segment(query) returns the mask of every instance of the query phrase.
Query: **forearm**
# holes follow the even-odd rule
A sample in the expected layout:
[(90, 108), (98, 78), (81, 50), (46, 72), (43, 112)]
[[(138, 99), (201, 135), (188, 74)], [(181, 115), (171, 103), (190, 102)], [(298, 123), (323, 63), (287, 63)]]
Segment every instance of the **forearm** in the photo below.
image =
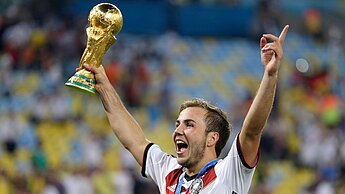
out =
[[(280, 62), (283, 56), (283, 49), (282, 47), (289, 27), (290, 26), (286, 25), (279, 36), (279, 38), (271, 34), (265, 34), (261, 37), (260, 41), (261, 55), (261, 61), (264, 67), (265, 71), (263, 77), (256, 95), (248, 112), (244, 121), (239, 138), (240, 140), (242, 151), (244, 157), (248, 163), (253, 166), (256, 164), (258, 157), (258, 152), (262, 131), (266, 124), (268, 118), (271, 111), (275, 95), (278, 78), (278, 74), (279, 70)], [(268, 42), (269, 39), (272, 42)]]
[(102, 88), (99, 88), (98, 92), (102, 102), (108, 118), (111, 127), (114, 133), (125, 148), (129, 150), (133, 155), (140, 165), (142, 164), (142, 155), (146, 146), (150, 142), (147, 141), (141, 128), (135, 120), (129, 113), (123, 104), (120, 98), (113, 87), (109, 84), (108, 84)]
[(269, 75), (265, 72), (263, 77), (256, 95), (248, 112), (243, 124), (242, 132), (246, 133), (246, 135), (251, 136), (256, 136), (261, 135), (263, 129), (266, 123), (272, 108), (272, 106), (274, 99), (276, 90), (276, 86), (278, 78), (277, 79), (277, 74), (273, 75)]
[(244, 157), (247, 163), (251, 166), (255, 166), (257, 162), (258, 151), (262, 132), (272, 108), (273, 101), (274, 99), (277, 81), (277, 75), (272, 76), (265, 72), (256, 95), (248, 112), (244, 121), (239, 138), (240, 138), (241, 148)]

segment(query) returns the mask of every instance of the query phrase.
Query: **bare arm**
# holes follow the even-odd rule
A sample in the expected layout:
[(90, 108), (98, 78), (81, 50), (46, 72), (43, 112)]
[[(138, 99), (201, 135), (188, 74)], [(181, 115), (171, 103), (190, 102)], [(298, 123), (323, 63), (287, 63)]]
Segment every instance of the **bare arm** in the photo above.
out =
[[(276, 86), (278, 79), (278, 73), (281, 59), (283, 55), (283, 48), (284, 41), (289, 27), (287, 24), (284, 28), (279, 37), (277, 37), (271, 34), (264, 34), (260, 41), (261, 55), (261, 60), (265, 70), (263, 77), (256, 95), (250, 108), (245, 118), (241, 132), (239, 137), (244, 158), (245, 158), (247, 163), (251, 166), (255, 165), (257, 158), (256, 159), (259, 146), (262, 132), (271, 111), (273, 102), (275, 95), (276, 90)], [(267, 39), (273, 41), (268, 44)]]
[(109, 81), (105, 73), (105, 71), (102, 65), (98, 68), (90, 65), (84, 64), (84, 67), (95, 74), (96, 82), (97, 83), (95, 87), (99, 94), (100, 98), (102, 102), (111, 127), (114, 133), (126, 149), (130, 151), (139, 164), (142, 166), (143, 162), (143, 157), (145, 148), (150, 142), (146, 139), (142, 130), (139, 125), (126, 109), (117, 93)]

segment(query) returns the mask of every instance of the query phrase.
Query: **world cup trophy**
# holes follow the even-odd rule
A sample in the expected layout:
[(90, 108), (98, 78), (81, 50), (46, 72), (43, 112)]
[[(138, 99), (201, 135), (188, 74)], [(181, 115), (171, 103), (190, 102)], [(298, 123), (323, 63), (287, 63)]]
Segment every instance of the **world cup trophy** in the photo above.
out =
[(71, 78), (69, 78), (65, 85), (73, 87), (95, 94), (96, 92), (95, 85), (96, 83), (95, 78), (93, 73), (82, 67), (84, 63), (98, 67), (101, 65), (103, 58), (109, 47), (118, 39), (114, 36), (119, 33), (122, 27), (123, 23), (123, 19), (122, 15), (120, 11), (115, 5), (108, 3), (101, 3), (92, 8), (89, 14), (88, 19), (88, 27), (86, 28), (87, 38), (87, 45), (81, 58), (79, 66), (80, 70), (75, 73)]

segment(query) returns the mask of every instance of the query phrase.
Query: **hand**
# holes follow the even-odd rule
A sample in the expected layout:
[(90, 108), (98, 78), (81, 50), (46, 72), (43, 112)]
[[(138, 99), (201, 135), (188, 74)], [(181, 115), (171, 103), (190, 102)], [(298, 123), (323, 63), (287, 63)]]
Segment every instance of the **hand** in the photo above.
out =
[[(86, 70), (91, 71), (93, 74), (94, 72), (96, 82), (95, 89), (99, 92), (101, 88), (102, 87), (103, 87), (108, 83), (110, 83), (107, 76), (106, 75), (105, 71), (103, 66), (101, 65), (98, 67), (93, 66), (85, 63), (83, 66)], [(76, 68), (77, 71), (81, 69), (82, 68)]]
[[(264, 66), (265, 70), (270, 76), (277, 75), (278, 69), (279, 71), (280, 61), (283, 55), (283, 46), (285, 38), (289, 28), (289, 25), (286, 25), (279, 36), (280, 37), (277, 37), (271, 34), (263, 34), (260, 41), (261, 55), (261, 61)], [(268, 44), (267, 39), (273, 41), (269, 43)]]

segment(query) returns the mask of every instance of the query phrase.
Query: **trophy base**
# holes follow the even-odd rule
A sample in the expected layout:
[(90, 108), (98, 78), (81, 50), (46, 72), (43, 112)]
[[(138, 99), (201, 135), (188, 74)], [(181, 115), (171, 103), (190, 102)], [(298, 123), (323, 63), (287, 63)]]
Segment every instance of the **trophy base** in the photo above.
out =
[(81, 70), (77, 72), (70, 78), (68, 80), (65, 84), (67, 86), (76, 88), (89, 93), (94, 94), (97, 92), (95, 88), (96, 80), (95, 82), (94, 74), (84, 69)]

